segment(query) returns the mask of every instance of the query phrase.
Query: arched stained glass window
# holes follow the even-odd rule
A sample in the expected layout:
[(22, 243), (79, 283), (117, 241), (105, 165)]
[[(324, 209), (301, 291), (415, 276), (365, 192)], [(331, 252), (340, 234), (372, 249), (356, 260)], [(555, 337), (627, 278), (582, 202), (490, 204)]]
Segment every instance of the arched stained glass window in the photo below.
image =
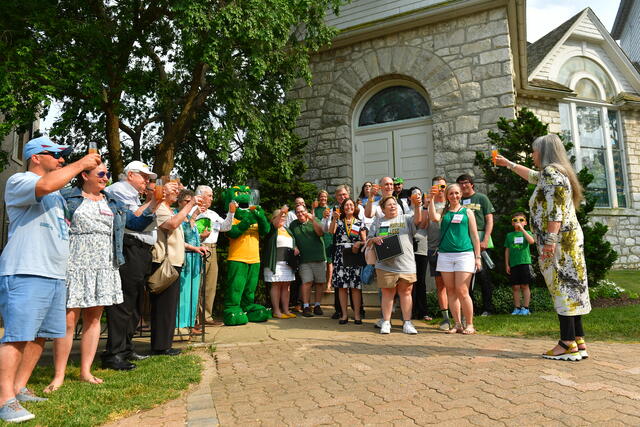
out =
[(576, 94), (580, 98), (586, 99), (599, 100), (603, 98), (596, 84), (592, 80), (585, 78), (581, 78), (577, 83), (575, 89)]
[(358, 125), (364, 126), (422, 117), (429, 116), (430, 112), (429, 106), (423, 96), (417, 90), (404, 86), (393, 86), (384, 89), (377, 93), (370, 99), (366, 103), (360, 115)]
[[(573, 57), (563, 64), (557, 78), (558, 82), (568, 87), (570, 86), (573, 75), (579, 72), (584, 72), (589, 74), (601, 84), (605, 91), (605, 95), (607, 98), (615, 96), (615, 91), (613, 83), (603, 68), (596, 62), (588, 58), (580, 56)], [(595, 99), (601, 99), (600, 92), (597, 90), (598, 98)]]

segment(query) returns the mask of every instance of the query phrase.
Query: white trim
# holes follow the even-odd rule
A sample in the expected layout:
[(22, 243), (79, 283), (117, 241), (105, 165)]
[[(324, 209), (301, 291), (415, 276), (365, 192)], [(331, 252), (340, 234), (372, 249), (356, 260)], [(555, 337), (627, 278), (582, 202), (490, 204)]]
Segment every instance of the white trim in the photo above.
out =
[(615, 173), (613, 165), (613, 159), (609, 126), (608, 119), (607, 108), (604, 106), (600, 108), (600, 113), (602, 125), (602, 128), (606, 160), (607, 164), (605, 165), (607, 172), (607, 182), (610, 204), (611, 208), (618, 208), (615, 180)]
[[(581, 71), (574, 74), (571, 79), (569, 87), (575, 91), (576, 91), (576, 87), (578, 82), (583, 79), (586, 79), (590, 81), (595, 84), (597, 88), (600, 93), (600, 97), (599, 100), (602, 101), (607, 99), (606, 92), (604, 87), (596, 77), (589, 73)], [(579, 99), (584, 99), (582, 98), (576, 98)]]
[(623, 91), (622, 87), (616, 78), (614, 78), (612, 73), (602, 60), (601, 58), (589, 52), (583, 51), (583, 49), (578, 47), (573, 47), (572, 49), (565, 51), (562, 55), (557, 57), (550, 68), (549, 73), (549, 79), (556, 82), (561, 83), (557, 80), (559, 72), (566, 62), (575, 57), (584, 57), (592, 60), (601, 67), (603, 71), (609, 78), (614, 87), (615, 95)]

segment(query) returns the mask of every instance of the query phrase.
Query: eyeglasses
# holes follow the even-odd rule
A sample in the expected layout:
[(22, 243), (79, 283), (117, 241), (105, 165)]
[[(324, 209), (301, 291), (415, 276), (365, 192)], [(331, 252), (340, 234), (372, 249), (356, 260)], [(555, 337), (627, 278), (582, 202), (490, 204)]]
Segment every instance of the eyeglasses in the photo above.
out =
[(522, 217), (518, 217), (516, 218), (512, 218), (512, 222), (516, 223), (517, 222), (522, 222), (520, 223), (526, 222), (526, 219)]
[(57, 160), (63, 157), (63, 152), (58, 152), (54, 153), (50, 152), (40, 152), (42, 153), (38, 153), (38, 155), (45, 155), (50, 156)]
[(470, 185), (472, 184), (468, 181), (459, 181), (458, 184), (461, 186)]
[(97, 172), (97, 174), (96, 174), (98, 178), (104, 178), (106, 176), (107, 179), (110, 179), (111, 177), (111, 173), (109, 172), (103, 171), (99, 171), (101, 172)]

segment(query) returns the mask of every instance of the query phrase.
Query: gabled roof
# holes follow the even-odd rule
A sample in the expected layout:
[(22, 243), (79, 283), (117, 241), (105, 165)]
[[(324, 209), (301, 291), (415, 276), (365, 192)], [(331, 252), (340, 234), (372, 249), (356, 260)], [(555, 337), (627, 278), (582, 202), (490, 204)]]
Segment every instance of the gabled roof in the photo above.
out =
[(533, 71), (562, 38), (565, 34), (578, 19), (584, 11), (583, 10), (535, 42), (528, 45), (527, 50), (528, 64), (527, 71), (530, 76)]
[(611, 33), (611, 35), (615, 40), (619, 40), (623, 29), (625, 25), (631, 9), (633, 5), (633, 0), (621, 0), (616, 16)]

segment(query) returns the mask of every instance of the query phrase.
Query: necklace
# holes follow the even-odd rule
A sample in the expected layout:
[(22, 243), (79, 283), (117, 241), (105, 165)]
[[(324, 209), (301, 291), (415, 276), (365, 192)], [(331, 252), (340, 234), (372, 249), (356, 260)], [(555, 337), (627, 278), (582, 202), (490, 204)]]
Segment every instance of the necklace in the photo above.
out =
[(345, 223), (347, 234), (347, 236), (349, 236), (351, 232), (352, 226), (354, 222), (354, 218), (353, 217), (349, 219), (345, 218)]
[(99, 201), (103, 199), (105, 197), (101, 194), (103, 193), (100, 193), (97, 195), (89, 193), (88, 193), (83, 190), (82, 193), (83, 197), (86, 198), (87, 198), (93, 201)]

